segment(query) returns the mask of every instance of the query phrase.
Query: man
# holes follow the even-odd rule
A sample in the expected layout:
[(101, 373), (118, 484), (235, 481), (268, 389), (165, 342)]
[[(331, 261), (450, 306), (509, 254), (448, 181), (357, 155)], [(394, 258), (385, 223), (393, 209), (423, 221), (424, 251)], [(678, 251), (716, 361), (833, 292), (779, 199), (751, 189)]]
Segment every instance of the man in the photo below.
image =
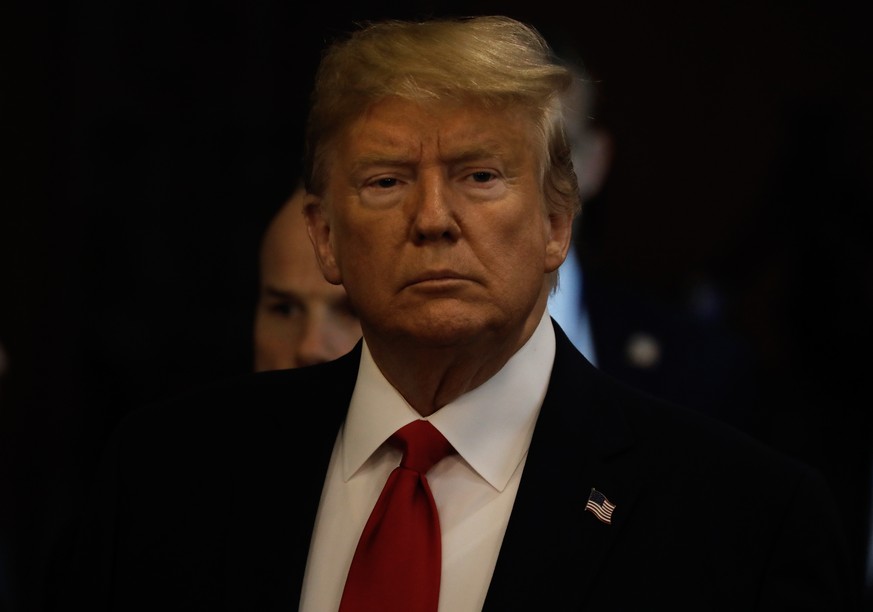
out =
[[(376, 23), (331, 46), (319, 66), (307, 131), (307, 219), (309, 232), (325, 279), (344, 285), (361, 320), (363, 339), (352, 352), (330, 363), (233, 380), (139, 412), (122, 425), (108, 449), (83, 547), (71, 602), (85, 601), (88, 610), (221, 609), (280, 610), (637, 610), (641, 609), (720, 610), (847, 609), (844, 545), (830, 496), (817, 474), (694, 412), (642, 396), (591, 367), (549, 316), (546, 302), (568, 248), (579, 196), (561, 119), (560, 97), (571, 78), (536, 32), (506, 17), (482, 17), (462, 20)], [(414, 511), (391, 507), (384, 514), (397, 519), (371, 529), (385, 507), (382, 490), (412, 474), (416, 492), (432, 496), (426, 547), (400, 538), (387, 576), (360, 561)], [(408, 427), (441, 433), (447, 456), (429, 470), (419, 456), (410, 467)], [(398, 577), (412, 566), (436, 570), (410, 588)], [(383, 586), (405, 590), (404, 600), (394, 592), (354, 591)], [(420, 606), (411, 600), (426, 591), (436, 597)]]
[(301, 182), (271, 221), (263, 236), (260, 255), (259, 292), (254, 324), (254, 370), (261, 371), (299, 367), (334, 359), (350, 351), (361, 337), (360, 323), (350, 304), (343, 286), (327, 283), (317, 264), (307, 232), (303, 214), (305, 191)]

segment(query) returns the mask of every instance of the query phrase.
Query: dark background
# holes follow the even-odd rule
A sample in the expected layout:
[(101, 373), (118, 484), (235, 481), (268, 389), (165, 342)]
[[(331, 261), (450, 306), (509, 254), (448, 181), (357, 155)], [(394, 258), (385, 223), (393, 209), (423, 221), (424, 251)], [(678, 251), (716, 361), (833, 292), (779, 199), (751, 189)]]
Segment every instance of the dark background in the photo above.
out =
[(616, 142), (616, 159), (603, 191), (589, 207), (585, 256), (593, 268), (666, 303), (704, 313), (752, 345), (772, 424), (768, 442), (825, 469), (847, 515), (857, 555), (866, 537), (871, 428), (869, 383), (873, 302), (873, 151), (873, 46), (862, 2), (572, 2), (426, 3), (368, 2), (366, 9), (328, 3), (293, 7), (290, 2), (81, 2), (64, 3), (11, 2), (0, 7), (0, 130), (4, 151), (0, 213), (0, 342), (9, 358), (0, 393), (0, 609), (32, 612), (46, 608), (69, 525), (106, 435), (131, 408), (199, 383), (249, 370), (258, 240), (268, 218), (290, 191), (300, 164), (300, 140), (310, 80), (324, 42), (359, 19), (493, 12), (513, 15), (575, 44), (599, 83), (596, 121), (610, 130)]

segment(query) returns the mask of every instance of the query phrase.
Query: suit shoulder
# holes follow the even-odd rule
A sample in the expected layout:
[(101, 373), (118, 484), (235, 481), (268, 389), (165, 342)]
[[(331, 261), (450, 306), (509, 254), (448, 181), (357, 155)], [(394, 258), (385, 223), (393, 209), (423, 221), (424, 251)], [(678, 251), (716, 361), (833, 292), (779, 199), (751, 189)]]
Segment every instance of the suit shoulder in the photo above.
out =
[(834, 504), (832, 493), (820, 471), (794, 457), (784, 453), (734, 426), (697, 410), (659, 399), (631, 392), (625, 399), (624, 414), (643, 455), (651, 458), (651, 474), (659, 481), (670, 479), (707, 490), (711, 500), (721, 499), (722, 507), (730, 507), (737, 497), (748, 496), (764, 504), (787, 507), (805, 498), (807, 506)]
[[(696, 470), (712, 470), (747, 477), (751, 481), (774, 479), (782, 481), (800, 479), (809, 475), (812, 469), (796, 459), (774, 449), (755, 437), (722, 420), (698, 410), (636, 388), (594, 367), (581, 356), (564, 351), (561, 359), (555, 361), (553, 392), (564, 406), (568, 428), (574, 424), (590, 431), (585, 436), (596, 432), (611, 444), (632, 446), (652, 459), (653, 465), (680, 473)], [(595, 436), (590, 441), (593, 445), (606, 444)]]

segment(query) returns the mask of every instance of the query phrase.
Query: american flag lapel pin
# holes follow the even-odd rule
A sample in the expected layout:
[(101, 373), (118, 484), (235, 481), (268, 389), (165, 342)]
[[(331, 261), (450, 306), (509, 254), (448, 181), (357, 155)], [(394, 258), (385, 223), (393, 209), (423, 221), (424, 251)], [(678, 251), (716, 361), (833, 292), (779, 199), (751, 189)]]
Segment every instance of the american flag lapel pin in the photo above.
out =
[(606, 498), (604, 494), (594, 488), (592, 488), (584, 510), (591, 511), (600, 521), (606, 524), (611, 524), (612, 514), (616, 506)]

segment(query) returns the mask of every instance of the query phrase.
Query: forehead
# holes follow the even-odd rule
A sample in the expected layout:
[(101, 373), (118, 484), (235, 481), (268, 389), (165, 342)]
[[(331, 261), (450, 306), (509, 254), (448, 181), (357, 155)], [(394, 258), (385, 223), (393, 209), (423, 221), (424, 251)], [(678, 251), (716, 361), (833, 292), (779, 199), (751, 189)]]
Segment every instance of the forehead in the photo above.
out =
[(298, 270), (307, 270), (311, 267), (315, 267), (315, 258), (310, 240), (307, 232), (301, 204), (297, 201), (295, 196), (295, 201), (286, 203), (271, 221), (264, 236), (261, 252), (261, 264), (263, 269), (278, 273), (286, 271), (290, 274), (294, 274)]
[(353, 163), (365, 162), (372, 158), (376, 161), (396, 155), (405, 160), (413, 161), (430, 156), (446, 161), (479, 156), (491, 156), (517, 163), (532, 160), (535, 151), (536, 133), (532, 119), (518, 107), (493, 108), (471, 103), (449, 102), (418, 102), (396, 98), (386, 98), (372, 105), (360, 116), (349, 124), (341, 141), (340, 156)]
[(261, 255), (261, 288), (295, 297), (305, 302), (321, 300), (337, 301), (345, 296), (345, 290), (340, 286), (334, 286), (326, 281), (318, 265), (311, 242), (305, 228), (305, 223), (296, 215), (288, 215), (274, 225), (275, 231), (265, 243)]

